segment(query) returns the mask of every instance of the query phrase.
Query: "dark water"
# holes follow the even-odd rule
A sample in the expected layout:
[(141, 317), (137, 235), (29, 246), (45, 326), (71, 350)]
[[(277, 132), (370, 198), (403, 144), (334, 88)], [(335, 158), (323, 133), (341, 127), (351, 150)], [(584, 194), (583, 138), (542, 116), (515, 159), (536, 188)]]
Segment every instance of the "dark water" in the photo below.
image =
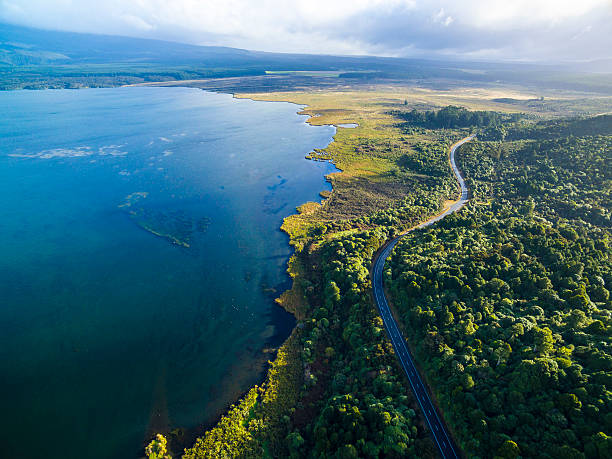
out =
[(153, 431), (196, 426), (210, 420), (247, 388), (260, 380), (264, 362), (269, 358), (261, 349), (281, 343), (293, 325), (292, 318), (272, 302), (286, 281), (287, 237), (278, 230), (283, 218), (305, 201), (318, 199), (318, 192), (329, 187), (322, 178), (333, 169), (329, 164), (303, 160), (305, 153), (329, 144), (335, 128), (308, 126), (292, 104), (256, 102), (185, 88), (123, 88), (73, 91), (0, 92), (0, 390), (2, 406), (0, 421), (0, 457), (46, 458), (137, 458), (144, 442)]

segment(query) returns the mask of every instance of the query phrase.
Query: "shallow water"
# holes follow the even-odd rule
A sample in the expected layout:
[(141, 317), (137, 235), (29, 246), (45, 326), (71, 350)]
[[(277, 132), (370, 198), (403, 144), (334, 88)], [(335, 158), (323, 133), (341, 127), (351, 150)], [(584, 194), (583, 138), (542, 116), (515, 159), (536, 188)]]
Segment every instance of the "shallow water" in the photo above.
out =
[(329, 187), (323, 177), (334, 169), (329, 163), (304, 161), (304, 154), (330, 143), (335, 128), (308, 126), (293, 104), (246, 101), (189, 88), (123, 88), (70, 91), (21, 91), (0, 93), (0, 335), (0, 390), (2, 402), (0, 457), (95, 458), (137, 457), (153, 431), (200, 425), (211, 420), (241, 393), (260, 380), (268, 355), (261, 350), (284, 341), (294, 321), (272, 301), (286, 285), (287, 236), (278, 230), (283, 218), (302, 202), (319, 199), (318, 192)]

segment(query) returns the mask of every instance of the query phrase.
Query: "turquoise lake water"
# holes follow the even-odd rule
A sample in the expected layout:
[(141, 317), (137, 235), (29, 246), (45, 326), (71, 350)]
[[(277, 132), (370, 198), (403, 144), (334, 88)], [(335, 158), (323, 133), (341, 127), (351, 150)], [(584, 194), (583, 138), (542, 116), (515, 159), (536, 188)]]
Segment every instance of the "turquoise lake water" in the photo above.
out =
[(310, 150), (327, 146), (336, 129), (308, 126), (294, 104), (249, 101), (187, 88), (122, 88), (69, 91), (21, 91), (0, 93), (0, 392), (2, 403), (0, 457), (41, 458), (137, 458), (153, 432), (207, 424), (252, 385), (261, 381), (268, 355), (262, 349), (279, 345), (289, 335), (294, 319), (272, 301), (287, 286), (286, 263), (290, 250), (287, 237), (278, 229), (284, 218), (303, 202), (320, 199), (317, 193), (330, 188), (323, 176), (335, 170), (330, 164), (303, 160)]

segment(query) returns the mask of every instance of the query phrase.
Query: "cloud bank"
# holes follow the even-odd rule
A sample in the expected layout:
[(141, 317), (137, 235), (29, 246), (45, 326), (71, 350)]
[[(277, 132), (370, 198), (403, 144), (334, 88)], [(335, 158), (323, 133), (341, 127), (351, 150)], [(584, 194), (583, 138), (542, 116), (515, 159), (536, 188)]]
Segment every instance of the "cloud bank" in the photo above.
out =
[(392, 56), (449, 56), (490, 59), (547, 60), (586, 60), (612, 57), (612, 0), (458, 0), (454, 1), (410, 0), (120, 0), (0, 0), (0, 21), (48, 29), (154, 38), (206, 45), (220, 45), (267, 51), (336, 54), (370, 54)]

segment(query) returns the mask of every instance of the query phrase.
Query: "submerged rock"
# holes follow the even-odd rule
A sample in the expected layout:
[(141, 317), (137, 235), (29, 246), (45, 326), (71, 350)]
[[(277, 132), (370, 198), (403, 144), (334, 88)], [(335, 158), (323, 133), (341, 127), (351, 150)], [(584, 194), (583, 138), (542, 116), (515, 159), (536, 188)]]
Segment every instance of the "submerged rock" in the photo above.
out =
[(202, 233), (206, 232), (211, 222), (208, 217), (203, 217), (196, 219), (190, 216), (185, 212), (181, 210), (174, 210), (166, 211), (146, 205), (144, 201), (148, 196), (148, 192), (136, 192), (127, 196), (124, 202), (118, 207), (125, 209), (130, 218), (141, 228), (176, 245), (187, 248), (191, 246), (194, 233)]

